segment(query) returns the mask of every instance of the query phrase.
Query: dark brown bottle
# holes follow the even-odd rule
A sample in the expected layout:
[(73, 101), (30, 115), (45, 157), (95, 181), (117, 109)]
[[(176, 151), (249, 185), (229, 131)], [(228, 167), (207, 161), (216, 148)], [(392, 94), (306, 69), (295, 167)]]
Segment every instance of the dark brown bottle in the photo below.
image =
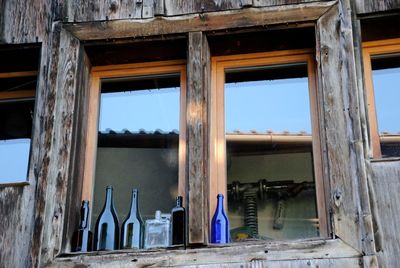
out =
[(78, 228), (73, 234), (72, 240), (71, 243), (71, 251), (74, 252), (83, 252), (92, 251), (92, 233), (89, 229), (89, 201), (85, 200), (82, 201), (82, 202), (79, 227)]
[(107, 186), (106, 191), (106, 198), (104, 207), (98, 218), (95, 228), (94, 241), (95, 250), (113, 250), (118, 249), (119, 243), (119, 225), (115, 210), (113, 203), (113, 199), (112, 194), (113, 194), (113, 190), (112, 186)]
[(185, 209), (182, 205), (182, 196), (178, 196), (176, 199), (176, 207), (173, 208), (171, 212), (171, 241), (172, 245), (181, 245), (185, 246), (186, 244), (186, 216)]

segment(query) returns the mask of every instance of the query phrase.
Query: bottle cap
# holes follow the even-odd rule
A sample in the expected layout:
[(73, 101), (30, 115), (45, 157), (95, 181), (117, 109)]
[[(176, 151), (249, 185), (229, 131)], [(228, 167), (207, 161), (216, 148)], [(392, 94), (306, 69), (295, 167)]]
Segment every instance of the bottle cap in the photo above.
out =
[(161, 218), (161, 211), (159, 210), (158, 209), (155, 213), (155, 219), (160, 220)]

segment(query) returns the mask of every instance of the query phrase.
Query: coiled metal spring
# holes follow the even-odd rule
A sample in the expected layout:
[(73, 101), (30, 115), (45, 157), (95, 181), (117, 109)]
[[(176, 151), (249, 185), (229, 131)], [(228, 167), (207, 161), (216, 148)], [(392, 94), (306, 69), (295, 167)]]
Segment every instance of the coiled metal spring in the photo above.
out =
[(252, 237), (255, 238), (258, 236), (258, 226), (257, 205), (257, 192), (253, 191), (246, 191), (243, 196), (245, 201), (245, 207), (244, 220), (245, 226), (249, 227), (251, 230)]

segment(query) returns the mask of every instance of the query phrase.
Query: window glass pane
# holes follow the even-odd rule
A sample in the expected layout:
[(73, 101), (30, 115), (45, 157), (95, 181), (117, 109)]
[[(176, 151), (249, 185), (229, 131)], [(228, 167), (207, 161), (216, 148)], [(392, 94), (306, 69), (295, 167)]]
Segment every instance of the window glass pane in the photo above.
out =
[(254, 68), (227, 70), (225, 90), (225, 101), (227, 104), (225, 108), (226, 118), (225, 128), (227, 133), (238, 131), (248, 132), (252, 131), (265, 132), (269, 130), (276, 132), (290, 131), (291, 132), (304, 132), (311, 133), (311, 127), (308, 92), (307, 70), (305, 64), (291, 66), (290, 70), (282, 66), (276, 66), (268, 68)]
[(225, 108), (228, 192), (228, 213), (231, 226), (231, 236), (233, 241), (239, 241), (249, 239), (290, 239), (312, 237), (318, 236), (318, 221), (317, 217), (313, 165), (309, 92), (306, 63), (297, 65), (272, 66), (230, 70), (226, 70), (225, 99)]
[(32, 118), (34, 106), (34, 100), (14, 99), (4, 99), (0, 101), (0, 169), (0, 183), (9, 183), (26, 181), (27, 176), (31, 138), (32, 124)]
[(372, 74), (373, 78), (375, 103), (375, 107), (377, 115), (378, 130), (381, 137), (381, 149), (383, 157), (394, 156), (400, 156), (400, 126), (399, 122), (400, 114), (400, 105), (397, 104), (400, 99), (400, 55), (381, 55), (372, 59), (372, 66), (373, 70)]
[(112, 185), (114, 189), (114, 203), (120, 223), (129, 213), (131, 190), (136, 187), (139, 192), (139, 208), (143, 219), (154, 218), (155, 210), (160, 210), (164, 213), (169, 213), (174, 204), (174, 200), (177, 195), (178, 175), (178, 159), (180, 79), (179, 75), (168, 75), (125, 79), (103, 80), (102, 85), (99, 121), (98, 143), (92, 215), (92, 225), (93, 227), (104, 204), (106, 185)]

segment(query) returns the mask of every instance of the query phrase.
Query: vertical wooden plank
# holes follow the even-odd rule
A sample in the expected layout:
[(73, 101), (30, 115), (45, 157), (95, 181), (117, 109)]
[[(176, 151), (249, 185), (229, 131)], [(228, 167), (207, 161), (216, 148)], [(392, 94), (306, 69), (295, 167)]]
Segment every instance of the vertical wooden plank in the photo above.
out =
[(154, 16), (154, 12), (155, 0), (143, 0), (142, 17), (143, 18), (150, 18)]
[(76, 90), (76, 96), (73, 123), (73, 129), (70, 156), (70, 170), (69, 168), (66, 202), (64, 228), (62, 243), (62, 250), (69, 252), (70, 250), (70, 241), (72, 237), (73, 231), (77, 228), (80, 215), (79, 215), (82, 197), (82, 192), (84, 179), (85, 154), (87, 129), (87, 118), (89, 114), (89, 104), (90, 78), (91, 64), (82, 46), (79, 49), (78, 68), (76, 78), (77, 83)]
[(164, 0), (153, 0), (155, 1), (154, 6), (154, 16), (160, 16), (164, 15), (165, 12), (164, 7)]
[(5, 0), (0, 0), (0, 43), (4, 42), (4, 17), (5, 13), (4, 15), (5, 5)]
[(323, 145), (322, 144), (321, 132), (319, 122), (319, 116), (321, 112), (318, 102), (319, 95), (318, 90), (316, 83), (316, 75), (317, 71), (315, 65), (315, 61), (313, 57), (309, 57), (307, 65), (308, 71), (309, 90), (311, 114), (312, 128), (312, 142), (314, 174), (316, 185), (316, 197), (319, 201), (317, 206), (317, 210), (319, 221), (319, 232), (320, 236), (325, 237), (329, 237), (330, 226), (328, 226), (328, 221), (329, 217), (326, 204), (326, 194), (330, 191), (327, 191), (327, 182), (323, 179), (325, 173), (324, 171), (323, 158), (321, 154)]
[(143, 10), (142, 0), (120, 0), (120, 12), (119, 19), (134, 18), (141, 18), (142, 16), (142, 8)]
[(253, 5), (253, 0), (241, 0), (240, 3), (241, 6), (244, 7), (249, 7)]
[(182, 14), (186, 14), (193, 13), (194, 11), (194, 1), (196, 0), (164, 0), (165, 15), (168, 16), (173, 16)]
[(376, 223), (375, 234), (375, 238), (377, 241), (377, 255), (380, 267), (398, 267), (398, 256), (400, 253), (400, 243), (398, 242), (400, 238), (400, 234), (398, 231), (398, 224), (400, 221), (400, 206), (398, 205), (400, 201), (400, 195), (398, 194), (400, 191), (400, 161), (383, 161), (381, 162), (374, 162), (370, 164), (369, 173), (370, 190), (373, 194), (371, 199), (374, 210), (374, 214)]
[(89, 97), (88, 104), (88, 111), (87, 115), (88, 119), (86, 137), (93, 137), (89, 139), (86, 138), (85, 154), (84, 167), (83, 182), (82, 195), (82, 200), (88, 200), (92, 203), (93, 181), (94, 181), (97, 144), (98, 119), (100, 98), (100, 77), (92, 75), (90, 83), (90, 87), (88, 95)]
[(39, 174), (40, 191), (37, 194), (37, 204), (35, 216), (34, 243), (32, 247), (32, 254), (35, 258), (34, 267), (51, 261), (60, 252), (61, 246), (61, 241), (65, 216), (65, 209), (67, 188), (70, 171), (70, 163), (71, 141), (73, 129), (73, 118), (75, 102), (76, 77), (77, 73), (77, 62), (79, 55), (80, 42), (66, 31), (61, 30), (60, 37), (60, 47), (58, 51), (54, 51), (49, 76), (48, 94), (50, 94), (47, 105), (49, 106), (44, 115), (49, 121), (49, 128), (46, 132), (43, 142), (45, 143), (44, 162)]
[[(364, 256), (363, 259), (363, 267), (366, 268), (377, 268), (379, 267), (378, 260), (376, 255), (371, 255), (373, 256)], [(387, 267), (389, 267), (388, 265)]]
[(400, 7), (400, 0), (386, 0), (382, 1), (374, 0), (355, 0), (356, 8), (356, 13), (359, 14), (373, 13), (391, 10), (399, 9)]
[(43, 0), (37, 1), (33, 1), (28, 4), (23, 1), (5, 1), (3, 0), (0, 6), (2, 9), (2, 14), (1, 19), (3, 22), (0, 27), (3, 28), (1, 39), (8, 43), (31, 43), (43, 41), (47, 33), (50, 32), (51, 23), (53, 18), (53, 7), (58, 1), (49, 1)]
[(208, 73), (204, 73), (210, 69), (207, 66), (210, 56), (206, 38), (201, 32), (194, 32), (188, 34), (187, 89), (187, 168), (188, 190), (188, 228), (189, 232), (188, 237), (188, 242), (192, 244), (205, 243), (206, 230), (205, 225), (207, 211), (205, 205), (208, 201), (206, 189), (207, 189), (207, 176), (208, 172), (207, 163), (208, 155), (207, 151), (208, 121), (207, 101), (209, 82)]
[(326, 139), (327, 160), (328, 174), (331, 185), (331, 200), (334, 223), (334, 233), (357, 250), (371, 254), (375, 253), (371, 216), (368, 198), (368, 190), (366, 186), (366, 171), (360, 123), (359, 106), (357, 91), (356, 73), (354, 59), (354, 53), (350, 3), (346, 0), (342, 0), (317, 21), (317, 56), (319, 71), (319, 79), (322, 95), (322, 105), (324, 112), (321, 124), (324, 128)]
[(34, 199), (30, 202), (34, 202), (32, 226), (33, 230), (30, 241), (30, 267), (37, 267), (39, 263), (43, 230), (45, 222), (44, 218), (46, 201), (46, 194), (49, 177), (50, 159), (50, 154), (52, 147), (52, 140), (54, 128), (55, 95), (57, 67), (59, 52), (60, 36), (61, 24), (54, 24), (52, 30), (52, 34), (48, 36), (43, 45), (40, 71), (37, 92), (36, 108), (34, 120), (34, 132), (32, 142), (32, 153), (31, 160), (34, 164), (33, 175), (34, 173)]

